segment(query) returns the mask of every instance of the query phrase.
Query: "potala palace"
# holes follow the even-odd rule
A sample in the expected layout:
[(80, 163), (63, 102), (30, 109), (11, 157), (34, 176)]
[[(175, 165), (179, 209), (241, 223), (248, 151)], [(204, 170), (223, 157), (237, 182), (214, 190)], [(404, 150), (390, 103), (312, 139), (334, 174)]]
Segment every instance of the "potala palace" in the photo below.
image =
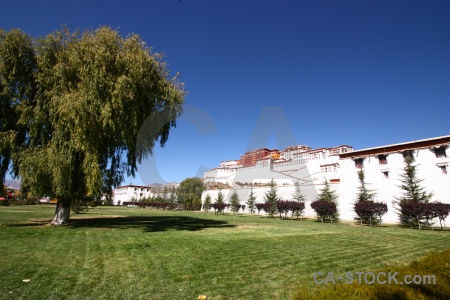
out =
[(219, 192), (218, 186), (222, 187), (221, 191), (227, 204), (233, 191), (237, 191), (241, 204), (245, 204), (252, 184), (254, 194), (257, 198), (255, 202), (264, 202), (264, 197), (269, 188), (266, 184), (273, 179), (277, 185), (278, 194), (282, 200), (292, 200), (296, 182), (306, 199), (305, 216), (314, 218), (315, 214), (309, 204), (316, 199), (326, 179), (338, 195), (338, 208), (341, 220), (353, 221), (355, 216), (353, 208), (359, 186), (358, 173), (361, 169), (365, 172), (365, 180), (369, 189), (375, 190), (377, 195), (375, 200), (385, 202), (388, 206), (389, 211), (383, 218), (383, 222), (390, 223), (399, 222), (392, 202), (394, 198), (402, 195), (402, 191), (399, 186), (404, 166), (404, 157), (409, 154), (414, 158), (414, 162), (417, 166), (417, 177), (423, 179), (422, 186), (428, 191), (433, 193), (432, 201), (440, 201), (444, 203), (450, 203), (450, 174), (448, 176), (450, 135), (359, 150), (354, 150), (351, 146), (345, 145), (329, 148), (312, 149), (303, 145), (289, 147), (283, 150), (263, 148), (247, 152), (238, 160), (230, 160), (222, 162), (219, 166), (204, 173), (204, 180), (210, 187), (216, 184), (216, 188), (203, 191), (202, 200), (209, 194), (213, 203)]

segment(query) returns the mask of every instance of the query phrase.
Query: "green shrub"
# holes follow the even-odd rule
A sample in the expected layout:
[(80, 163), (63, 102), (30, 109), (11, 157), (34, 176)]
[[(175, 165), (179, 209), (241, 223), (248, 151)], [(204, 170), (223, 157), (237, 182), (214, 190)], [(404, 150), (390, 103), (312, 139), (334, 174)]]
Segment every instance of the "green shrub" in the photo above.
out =
[(9, 206), (10, 204), (9, 200), (8, 200), (4, 199), (6, 200), (1, 200), (0, 202), (0, 206)]
[(32, 198), (27, 198), (25, 201), (25, 205), (34, 205), (36, 204), (36, 200)]
[(350, 299), (354, 300), (363, 299), (443, 299), (449, 299), (450, 291), (450, 274), (449, 272), (450, 250), (434, 253), (417, 260), (406, 266), (390, 267), (374, 272), (376, 274), (380, 272), (399, 272), (396, 277), (399, 281), (407, 275), (413, 276), (417, 274), (420, 275), (434, 275), (436, 279), (436, 284), (358, 284), (356, 281), (351, 284), (340, 283), (336, 284), (328, 284), (315, 288), (311, 288), (304, 285), (297, 287), (293, 299), (297, 300), (312, 299), (310, 300), (337, 299)]
[(74, 213), (78, 214), (83, 212), (88, 211), (89, 208), (87, 202), (83, 201), (73, 201), (71, 205), (71, 208)]

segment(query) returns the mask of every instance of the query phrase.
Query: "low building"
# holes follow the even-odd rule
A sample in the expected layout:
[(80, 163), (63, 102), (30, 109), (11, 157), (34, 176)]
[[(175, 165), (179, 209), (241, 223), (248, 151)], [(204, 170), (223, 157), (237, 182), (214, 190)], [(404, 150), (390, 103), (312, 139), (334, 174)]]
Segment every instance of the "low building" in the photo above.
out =
[(125, 202), (132, 201), (138, 201), (144, 198), (152, 197), (154, 195), (151, 187), (147, 186), (134, 185), (130, 184), (129, 185), (117, 187), (114, 191), (113, 200), (113, 205), (120, 205)]
[(164, 189), (167, 188), (167, 193), (166, 197), (170, 197), (170, 193), (171, 193), (180, 185), (174, 181), (170, 183), (162, 184), (157, 184), (157, 183), (144, 186), (131, 184), (117, 187), (113, 192), (113, 205), (120, 205), (125, 202), (136, 201), (140, 201), (146, 198), (150, 198), (159, 196), (163, 196)]

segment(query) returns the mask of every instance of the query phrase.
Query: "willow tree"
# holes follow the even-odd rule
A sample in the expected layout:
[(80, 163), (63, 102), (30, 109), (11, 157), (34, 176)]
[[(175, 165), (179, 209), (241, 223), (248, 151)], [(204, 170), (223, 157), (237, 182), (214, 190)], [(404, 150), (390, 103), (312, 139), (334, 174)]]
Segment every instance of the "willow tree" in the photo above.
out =
[[(0, 28), (0, 180), (3, 183), (12, 159), (13, 153), (16, 147), (22, 147), (26, 142), (26, 131), (25, 126), (20, 126), (19, 121), (21, 117), (21, 109), (31, 104), (36, 95), (36, 84), (34, 75), (37, 68), (37, 63), (34, 51), (32, 39), (20, 30), (16, 30), (6, 31)], [(13, 173), (18, 174), (18, 164), (13, 164)]]
[[(162, 55), (155, 53), (136, 35), (130, 35), (124, 38), (116, 31), (107, 27), (70, 33), (64, 26), (60, 31), (35, 39), (18, 30), (1, 31), (2, 37), (20, 36), (23, 41), (14, 43), (7, 38), (0, 39), (0, 57), (2, 93), (2, 101), (13, 114), (7, 127), (0, 123), (1, 140), (8, 145), (2, 147), (9, 156), (1, 154), (3, 160), (12, 159), (13, 171), (36, 195), (50, 195), (59, 199), (52, 224), (65, 224), (69, 220), (71, 204), (97, 197), (103, 192), (110, 191), (123, 180), (124, 175), (134, 176), (139, 162), (152, 152), (152, 148), (157, 140), (162, 146), (167, 141), (170, 129), (175, 125), (176, 119), (181, 113), (185, 90), (176, 77), (171, 78)], [(156, 133), (144, 135), (146, 141), (135, 142), (145, 122), (156, 128), (149, 131)], [(14, 76), (15, 72), (20, 72), (20, 76)]]
[(182, 205), (185, 210), (201, 210), (201, 197), (202, 193), (205, 188), (204, 187), (203, 179), (195, 177), (187, 178), (181, 182), (177, 189), (177, 195), (178, 203)]

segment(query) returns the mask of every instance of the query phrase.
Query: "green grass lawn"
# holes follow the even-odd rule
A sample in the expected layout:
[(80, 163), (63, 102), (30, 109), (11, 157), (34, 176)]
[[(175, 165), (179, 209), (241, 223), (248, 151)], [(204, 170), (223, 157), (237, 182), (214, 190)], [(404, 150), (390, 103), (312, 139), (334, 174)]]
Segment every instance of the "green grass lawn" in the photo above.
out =
[(283, 220), (252, 216), (216, 216), (212, 213), (194, 212), (169, 212), (135, 208), (113, 207), (99, 207), (91, 209), (86, 214), (72, 215), (71, 225), (61, 227), (43, 226), (52, 218), (54, 206), (37, 205), (0, 207), (0, 299), (197, 299), (199, 294), (206, 295), (212, 299), (290, 299), (299, 285), (311, 289), (317, 289), (312, 276), (317, 272), (342, 274), (346, 272), (373, 271), (388, 267), (395, 269), (429, 253), (450, 248), (450, 231), (413, 230), (395, 226), (381, 227), (362, 227), (351, 224), (323, 224), (310, 220)]

